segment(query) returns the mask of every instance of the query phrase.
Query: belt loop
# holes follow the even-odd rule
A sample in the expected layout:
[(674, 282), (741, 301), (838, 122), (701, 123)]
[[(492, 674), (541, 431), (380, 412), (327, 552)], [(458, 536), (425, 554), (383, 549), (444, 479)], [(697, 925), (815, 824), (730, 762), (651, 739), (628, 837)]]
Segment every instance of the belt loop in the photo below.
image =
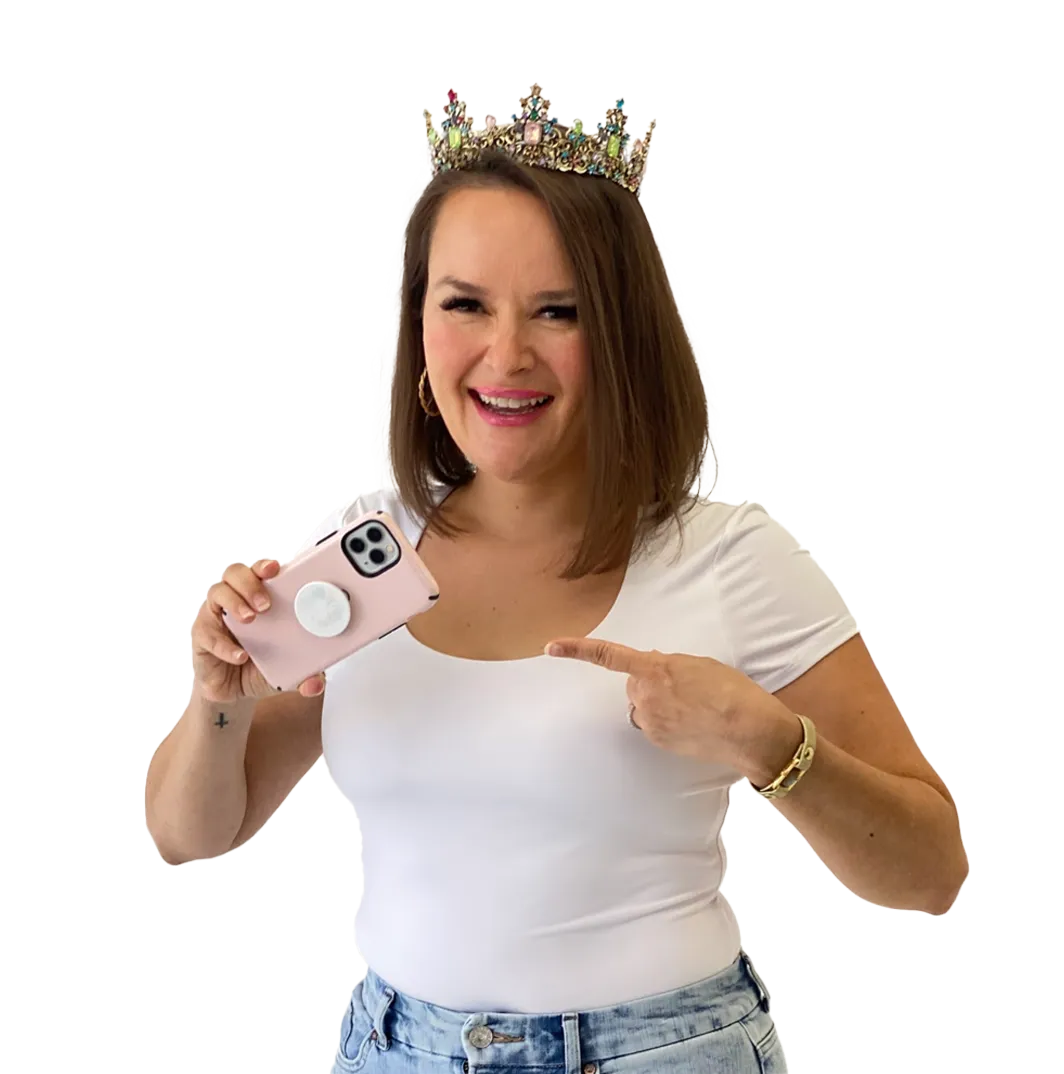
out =
[(389, 987), (385, 987), (381, 998), (377, 1006), (377, 1010), (373, 1021), (376, 1044), (379, 1050), (387, 1050), (391, 1044), (384, 1026), (384, 1018), (395, 997), (395, 992)]
[(767, 988), (762, 979), (755, 969), (749, 955), (742, 949), (740, 953), (744, 964), (759, 994), (759, 1001), (765, 1012), (769, 1012), (770, 1008), (770, 995)]
[(564, 1013), (562, 1019), (564, 1050), (565, 1074), (581, 1074), (581, 1055), (579, 1035), (579, 1017), (577, 1013)]

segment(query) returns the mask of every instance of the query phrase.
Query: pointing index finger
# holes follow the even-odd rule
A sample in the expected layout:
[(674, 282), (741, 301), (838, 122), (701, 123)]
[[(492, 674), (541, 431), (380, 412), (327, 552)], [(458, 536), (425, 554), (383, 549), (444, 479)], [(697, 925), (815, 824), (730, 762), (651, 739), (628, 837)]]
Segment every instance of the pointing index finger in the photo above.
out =
[(645, 669), (648, 654), (624, 645), (602, 639), (590, 638), (572, 638), (553, 641), (544, 648), (547, 656), (575, 659), (595, 664), (606, 669), (629, 674), (636, 674)]

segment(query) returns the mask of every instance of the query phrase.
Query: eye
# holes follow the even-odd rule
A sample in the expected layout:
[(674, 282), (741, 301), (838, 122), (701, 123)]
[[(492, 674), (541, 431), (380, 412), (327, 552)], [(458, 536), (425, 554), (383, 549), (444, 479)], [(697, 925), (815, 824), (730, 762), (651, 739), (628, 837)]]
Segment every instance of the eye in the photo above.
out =
[(446, 311), (457, 310), (464, 312), (473, 312), (481, 305), (477, 300), (470, 298), (458, 296), (454, 296), (445, 300), (441, 305), (441, 309)]
[[(466, 299), (455, 294), (440, 305), (440, 309), (447, 310), (457, 309), (464, 313), (470, 314), (481, 306), (477, 299)], [(551, 314), (548, 320), (557, 321), (574, 321), (577, 317), (577, 306), (543, 306), (539, 314)]]

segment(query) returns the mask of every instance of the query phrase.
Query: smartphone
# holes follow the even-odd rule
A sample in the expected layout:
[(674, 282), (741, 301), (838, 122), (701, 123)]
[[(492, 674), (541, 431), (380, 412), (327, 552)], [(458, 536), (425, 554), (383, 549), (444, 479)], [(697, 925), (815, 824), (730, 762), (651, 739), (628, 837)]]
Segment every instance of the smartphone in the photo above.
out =
[(432, 607), (440, 594), (435, 580), (395, 521), (383, 511), (363, 515), (327, 536), (286, 565), (271, 579), (262, 581), (271, 598), (271, 607), (246, 624), (223, 612), (228, 629), (271, 685), (281, 692), (295, 690), (307, 678), (325, 670)]

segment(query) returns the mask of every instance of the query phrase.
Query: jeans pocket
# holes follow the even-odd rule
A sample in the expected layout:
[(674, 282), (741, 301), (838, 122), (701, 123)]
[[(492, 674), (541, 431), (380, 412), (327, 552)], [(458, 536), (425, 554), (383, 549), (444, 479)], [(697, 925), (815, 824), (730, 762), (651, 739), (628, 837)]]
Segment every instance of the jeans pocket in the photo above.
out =
[(759, 1003), (752, 1011), (739, 1022), (746, 1034), (757, 1056), (762, 1074), (787, 1074), (787, 1068), (782, 1046), (774, 1021), (771, 1016)]
[[(695, 1074), (695, 1072), (712, 1071), (716, 1074), (761, 1074), (765, 1067), (740, 1022), (732, 1022), (725, 1026), (699, 1031), (700, 1026), (693, 1026), (693, 1035), (666, 1043), (632, 1051), (626, 1050), (612, 1056), (603, 1056), (595, 1065), (599, 1074)], [(615, 1042), (622, 1045), (626, 1043), (623, 1038)], [(630, 1044), (638, 1044), (639, 1040), (632, 1040)], [(774, 1071), (778, 1068), (766, 1068)]]
[(341, 1025), (340, 1040), (336, 1056), (334, 1069), (345, 1074), (353, 1074), (364, 1066), (377, 1036), (373, 1022), (363, 1004), (361, 997), (361, 985), (359, 985), (351, 997)]

